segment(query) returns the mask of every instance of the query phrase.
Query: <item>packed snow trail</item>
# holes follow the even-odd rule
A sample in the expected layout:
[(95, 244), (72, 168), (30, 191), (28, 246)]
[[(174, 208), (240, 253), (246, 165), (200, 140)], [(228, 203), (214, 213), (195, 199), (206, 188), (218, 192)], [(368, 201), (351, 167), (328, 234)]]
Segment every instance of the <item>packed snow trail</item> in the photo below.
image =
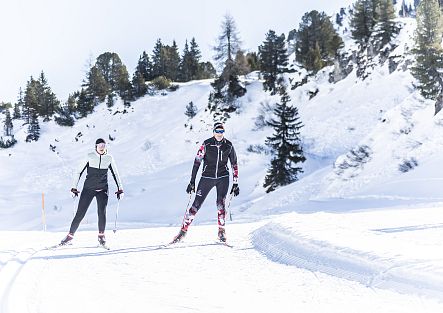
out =
[[(10, 233), (0, 232), (0, 277), (4, 278), (8, 271), (11, 279), (0, 281), (1, 291), (1, 313), (39, 313), (146, 312), (268, 312), (436, 312), (443, 310), (443, 304), (423, 297), (399, 294), (393, 291), (369, 288), (359, 283), (272, 262), (254, 249), (250, 237), (252, 233), (265, 223), (232, 224), (227, 227), (228, 240), (233, 249), (216, 243), (217, 225), (192, 226), (183, 242), (169, 247), (160, 247), (174, 236), (179, 228), (173, 227), (121, 230), (115, 235), (108, 231), (109, 252), (97, 247), (95, 231), (78, 231), (73, 245), (54, 250), (39, 249), (63, 237), (62, 233), (17, 232), (13, 234), (17, 239), (15, 243), (3, 239), (12, 238)], [(12, 252), (14, 244), (20, 246), (19, 253), (25, 252), (21, 257)]]

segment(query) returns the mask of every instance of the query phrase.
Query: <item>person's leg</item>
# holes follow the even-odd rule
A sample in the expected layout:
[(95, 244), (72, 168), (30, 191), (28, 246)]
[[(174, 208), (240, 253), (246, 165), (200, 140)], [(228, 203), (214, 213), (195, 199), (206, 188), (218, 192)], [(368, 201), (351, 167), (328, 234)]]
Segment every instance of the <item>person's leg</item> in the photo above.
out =
[(182, 230), (186, 232), (188, 228), (192, 222), (211, 189), (213, 188), (216, 180), (202, 177), (200, 180), (197, 189), (195, 198), (193, 203), (190, 208), (188, 208), (183, 219)]
[(91, 202), (95, 194), (95, 191), (91, 190), (83, 189), (81, 193), (77, 210), (76, 214), (71, 224), (70, 231), (68, 232), (72, 235), (75, 233), (79, 226), (86, 213)]
[(106, 210), (108, 202), (108, 192), (105, 190), (97, 192), (96, 193), (97, 208), (98, 220), (98, 225), (99, 235), (104, 233), (106, 226)]
[(218, 224), (219, 228), (224, 228), (225, 226), (225, 217), (226, 213), (225, 206), (225, 200), (228, 192), (229, 184), (229, 177), (224, 177), (217, 180), (216, 188), (217, 190), (217, 200), (216, 200), (218, 219)]

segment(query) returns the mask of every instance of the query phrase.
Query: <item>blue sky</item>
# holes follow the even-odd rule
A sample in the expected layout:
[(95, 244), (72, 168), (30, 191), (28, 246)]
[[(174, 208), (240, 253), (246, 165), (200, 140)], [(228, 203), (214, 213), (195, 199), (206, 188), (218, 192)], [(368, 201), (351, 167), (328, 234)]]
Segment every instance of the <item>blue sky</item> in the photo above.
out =
[(224, 15), (229, 12), (236, 21), (244, 49), (255, 52), (264, 39), (266, 32), (270, 29), (287, 34), (289, 30), (297, 28), (302, 15), (309, 10), (316, 9), (332, 14), (342, 7), (353, 3), (353, 0), (274, 0), (270, 1), (252, 0), (224, 0), (220, 1), (200, 0), (178, 0), (160, 1), (136, 0), (39, 0), (1, 0), (0, 5), (0, 38), (1, 42), (0, 57), (0, 101), (16, 101), (19, 88), (24, 86), (31, 75), (38, 76), (41, 70), (45, 71), (51, 87), (60, 99), (65, 100), (69, 93), (79, 89), (87, 68), (88, 60), (94, 60), (100, 54), (107, 51), (118, 53), (132, 75), (140, 54), (145, 50), (150, 54), (158, 37), (166, 44), (171, 44), (175, 38), (181, 52), (186, 39), (195, 37), (202, 51), (203, 59), (212, 61), (212, 53), (211, 49), (220, 30), (220, 25)]

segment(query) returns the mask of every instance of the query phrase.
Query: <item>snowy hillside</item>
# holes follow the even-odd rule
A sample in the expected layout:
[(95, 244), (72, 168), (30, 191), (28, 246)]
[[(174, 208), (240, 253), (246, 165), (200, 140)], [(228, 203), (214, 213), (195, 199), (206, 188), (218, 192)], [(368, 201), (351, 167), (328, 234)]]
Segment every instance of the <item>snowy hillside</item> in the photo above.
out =
[[(212, 118), (206, 109), (211, 80), (182, 83), (177, 91), (141, 98), (126, 109), (121, 102), (109, 109), (102, 103), (89, 117), (77, 121), (73, 128), (63, 128), (52, 122), (42, 123), (42, 135), (38, 142), (24, 143), (25, 129), (14, 124), (18, 143), (14, 148), (0, 151), (0, 231), (0, 312), (57, 312), (59, 301), (52, 304), (53, 299), (61, 297), (64, 286), (69, 286), (92, 303), (99, 298), (107, 312), (120, 312), (128, 307), (139, 309), (153, 304), (154, 311), (196, 311), (200, 302), (202, 312), (223, 312), (237, 310), (267, 312), (272, 309), (287, 313), (291, 304), (302, 312), (440, 312), (443, 308), (443, 256), (440, 239), (443, 235), (442, 195), (443, 172), (441, 168), (443, 144), (441, 113), (435, 117), (433, 103), (423, 100), (414, 88), (409, 68), (413, 59), (410, 53), (415, 20), (401, 18), (402, 30), (393, 43), (396, 47), (389, 56), (396, 65), (393, 71), (390, 61), (375, 58), (365, 80), (356, 76), (356, 68), (344, 79), (335, 83), (329, 81), (334, 66), (326, 68), (299, 87), (288, 91), (293, 104), (297, 106), (304, 126), (301, 131), (307, 161), (303, 165), (304, 173), (297, 182), (266, 195), (262, 186), (270, 159), (263, 142), (273, 129), (259, 126), (260, 116), (270, 117), (269, 108), (279, 99), (264, 92), (256, 72), (243, 78), (248, 92), (240, 101), (240, 110), (226, 122), (226, 137), (234, 143), (238, 155), (240, 196), (231, 201), (233, 220), (227, 227), (228, 238), (235, 248), (214, 246), (216, 212), (214, 191), (210, 194), (197, 216), (185, 242), (176, 249), (160, 249), (160, 245), (171, 240), (176, 233), (189, 199), (185, 192), (196, 152), (201, 142), (211, 136)], [(94, 148), (94, 141), (100, 137), (105, 138), (118, 166), (125, 192), (119, 211), (119, 231), (108, 239), (113, 249), (109, 252), (98, 251), (93, 246), (97, 222), (95, 204), (91, 206), (80, 229), (73, 247), (54, 252), (42, 249), (61, 239), (67, 231), (77, 203), (69, 195), (72, 172), (85, 155)], [(198, 114), (190, 121), (184, 114), (186, 105), (191, 101), (199, 108)], [(112, 196), (108, 208), (108, 229), (112, 228), (117, 200)], [(287, 75), (287, 81), (293, 85), (304, 78), (305, 72), (299, 71)], [(45, 196), (47, 232), (42, 232), (42, 192)], [(92, 281), (69, 284), (79, 273), (96, 278)], [(104, 285), (103, 293), (84, 294), (81, 288), (93, 289)], [(228, 290), (222, 297), (233, 300), (214, 304), (219, 300), (213, 293)], [(71, 312), (83, 311), (77, 302), (68, 300)], [(355, 49), (349, 36), (345, 34), (346, 49)], [(22, 293), (31, 296), (28, 303), (19, 303)], [(88, 313), (104, 307), (96, 304), (88, 306)], [(115, 297), (123, 297), (124, 301), (116, 305)], [(63, 270), (79, 265), (79, 270)], [(252, 307), (244, 303), (244, 299), (250, 299)], [(45, 290), (56, 288), (56, 295)], [(151, 298), (143, 298), (147, 289)], [(119, 284), (118, 290), (109, 286)], [(174, 264), (179, 257), (182, 264)]]

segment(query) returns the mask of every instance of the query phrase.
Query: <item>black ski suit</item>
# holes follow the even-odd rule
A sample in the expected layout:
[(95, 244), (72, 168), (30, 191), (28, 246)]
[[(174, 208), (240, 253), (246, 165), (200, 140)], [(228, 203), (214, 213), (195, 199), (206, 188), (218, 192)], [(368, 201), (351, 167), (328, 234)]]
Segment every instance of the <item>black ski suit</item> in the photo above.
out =
[(218, 217), (218, 224), (222, 229), (225, 225), (225, 201), (229, 186), (229, 171), (227, 163), (230, 162), (233, 170), (233, 182), (238, 183), (238, 169), (237, 158), (234, 147), (230, 141), (224, 138), (220, 141), (216, 140), (214, 136), (204, 141), (197, 153), (192, 171), (191, 179), (190, 183), (194, 185), (197, 173), (201, 163), (203, 160), (203, 168), (201, 178), (197, 187), (195, 199), (192, 205), (187, 211), (183, 222), (182, 229), (186, 231), (212, 188), (216, 186), (217, 194), (217, 199), (216, 201)]
[(86, 169), (87, 174), (80, 197), (77, 211), (70, 228), (70, 233), (74, 234), (78, 228), (88, 209), (94, 197), (95, 197), (97, 202), (98, 224), (99, 233), (103, 233), (105, 231), (106, 223), (106, 209), (108, 201), (108, 178), (107, 180), (108, 168), (111, 172), (118, 190), (122, 190), (123, 188), (117, 169), (115, 162), (112, 156), (106, 153), (102, 155), (95, 151), (96, 152), (89, 153), (86, 160), (82, 162), (78, 172), (75, 173), (72, 188), (77, 189), (78, 184), (81, 177)]

